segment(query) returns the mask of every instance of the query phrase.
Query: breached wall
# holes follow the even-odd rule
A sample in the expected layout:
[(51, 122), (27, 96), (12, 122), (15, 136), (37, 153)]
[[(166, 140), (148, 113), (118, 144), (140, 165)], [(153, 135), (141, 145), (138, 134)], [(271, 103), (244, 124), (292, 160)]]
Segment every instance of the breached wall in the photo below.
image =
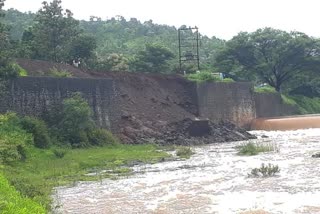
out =
[(81, 92), (87, 100), (94, 113), (94, 117), (99, 126), (109, 128), (116, 132), (122, 128), (124, 123), (128, 123), (127, 117), (133, 118), (130, 123), (135, 123), (144, 124), (148, 124), (153, 127), (160, 127), (169, 123), (179, 121), (185, 118), (207, 118), (214, 122), (227, 121), (232, 122), (241, 127), (248, 127), (252, 120), (264, 112), (270, 111), (272, 116), (279, 116), (277, 108), (273, 109), (274, 102), (279, 102), (279, 100), (273, 101), (266, 101), (260, 97), (255, 99), (252, 83), (206, 83), (198, 84), (188, 81), (181, 77), (174, 76), (122, 74), (121, 78), (115, 76), (108, 79), (104, 78), (62, 78), (40, 77), (28, 77), (18, 78), (10, 82), (7, 94), (0, 97), (0, 112), (13, 111), (23, 115), (43, 116), (52, 105), (59, 105), (64, 98), (68, 97), (74, 92)]

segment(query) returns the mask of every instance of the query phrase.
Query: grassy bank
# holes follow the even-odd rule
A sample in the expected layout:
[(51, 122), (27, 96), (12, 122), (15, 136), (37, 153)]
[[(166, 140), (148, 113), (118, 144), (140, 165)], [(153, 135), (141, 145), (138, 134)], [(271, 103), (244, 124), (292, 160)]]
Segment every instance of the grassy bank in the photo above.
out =
[[(41, 204), (48, 209), (50, 208), (50, 194), (52, 193), (53, 187), (70, 184), (77, 181), (90, 180), (96, 180), (104, 178), (115, 178), (117, 173), (123, 174), (131, 171), (125, 165), (135, 162), (156, 162), (168, 156), (165, 152), (157, 151), (156, 147), (152, 145), (118, 145), (120, 146), (65, 150), (65, 156), (58, 158), (53, 149), (49, 150), (44, 150), (33, 148), (29, 148), (27, 152), (28, 156), (25, 162), (16, 162), (12, 164), (4, 166), (4, 172), (5, 176), (16, 189), (23, 195), (28, 197)], [(87, 173), (94, 172), (94, 174), (107, 169), (108, 173), (101, 174), (94, 176), (88, 176)]]
[(45, 209), (39, 204), (30, 199), (23, 197), (20, 193), (16, 191), (14, 187), (10, 185), (6, 178), (0, 173), (0, 213), (7, 214), (17, 214), (15, 213), (23, 214), (27, 214), (31, 213), (36, 214), (41, 214), (45, 213)]

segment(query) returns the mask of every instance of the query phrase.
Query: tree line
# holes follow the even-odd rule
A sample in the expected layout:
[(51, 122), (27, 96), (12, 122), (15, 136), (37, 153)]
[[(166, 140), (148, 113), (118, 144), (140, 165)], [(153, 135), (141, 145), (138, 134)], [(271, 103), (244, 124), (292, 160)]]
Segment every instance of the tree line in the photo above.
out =
[[(27, 58), (69, 63), (80, 59), (83, 68), (101, 71), (159, 72), (164, 73), (173, 73), (178, 72), (178, 54), (177, 29), (171, 26), (154, 24), (152, 19), (143, 23), (134, 18), (127, 20), (123, 17), (119, 16), (104, 20), (98, 17), (92, 16), (89, 21), (81, 21), (74, 19), (71, 11), (61, 7), (61, 0), (54, 0), (50, 2), (43, 2), (42, 7), (36, 14), (30, 13), (22, 13), (13, 9), (2, 11), (2, 22), (0, 26), (1, 46), (1, 69), (6, 70), (5, 75), (10, 75), (12, 68), (4, 66), (10, 58)], [(241, 32), (228, 41), (201, 35), (200, 56), (202, 70), (213, 72), (220, 72), (238, 81), (252, 81), (259, 85), (267, 84), (279, 91), (312, 91), (319, 95), (319, 72), (320, 52), (319, 39), (312, 37), (300, 32), (287, 32), (271, 28), (263, 28), (251, 33)], [(191, 66), (182, 68), (189, 72), (195, 72), (197, 68)], [(1, 0), (1, 9), (5, 0)]]

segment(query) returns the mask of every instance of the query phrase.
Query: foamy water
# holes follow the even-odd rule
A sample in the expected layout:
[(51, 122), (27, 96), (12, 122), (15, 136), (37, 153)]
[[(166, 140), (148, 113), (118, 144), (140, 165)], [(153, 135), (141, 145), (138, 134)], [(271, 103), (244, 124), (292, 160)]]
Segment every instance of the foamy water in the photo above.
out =
[[(277, 151), (260, 154), (256, 156), (238, 156), (235, 147), (244, 142), (238, 142), (215, 144), (194, 148), (196, 154), (186, 161), (177, 161), (132, 167), (136, 174), (126, 179), (114, 180), (104, 180), (100, 182), (81, 182), (73, 187), (63, 187), (57, 188), (54, 198), (54, 206), (59, 206), (54, 212), (59, 213), (97, 213), (102, 214), (121, 213), (125, 214), (132, 213), (166, 213), (170, 214), (187, 213), (219, 213), (223, 214), (262, 210), (268, 213), (320, 213), (320, 159), (312, 158), (312, 154), (320, 151), (320, 129), (311, 129), (298, 131), (276, 132), (252, 131), (252, 133), (258, 136), (266, 135), (270, 138), (260, 138), (256, 142), (269, 143), (276, 146)], [(259, 178), (247, 177), (252, 168), (260, 167), (261, 163), (277, 164), (281, 170), (277, 177)]]

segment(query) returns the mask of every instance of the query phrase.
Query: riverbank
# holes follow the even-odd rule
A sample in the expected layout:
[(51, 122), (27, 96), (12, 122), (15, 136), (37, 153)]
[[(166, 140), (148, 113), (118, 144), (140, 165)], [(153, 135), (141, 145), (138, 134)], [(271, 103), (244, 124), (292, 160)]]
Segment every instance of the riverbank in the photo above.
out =
[[(81, 181), (98, 180), (105, 178), (115, 179), (120, 175), (130, 174), (131, 170), (126, 166), (139, 163), (154, 163), (163, 160), (169, 156), (166, 152), (160, 151), (153, 145), (119, 145), (117, 146), (110, 146), (94, 148), (64, 150), (65, 153), (63, 157), (58, 157), (54, 149), (47, 150), (32, 148), (28, 148), (28, 159), (24, 162), (16, 162), (12, 164), (2, 166), (3, 173), (9, 181), (22, 195), (27, 197), (40, 204), (48, 210), (50, 210), (51, 196), (54, 187), (68, 185)], [(96, 173), (104, 170), (104, 173)]]

